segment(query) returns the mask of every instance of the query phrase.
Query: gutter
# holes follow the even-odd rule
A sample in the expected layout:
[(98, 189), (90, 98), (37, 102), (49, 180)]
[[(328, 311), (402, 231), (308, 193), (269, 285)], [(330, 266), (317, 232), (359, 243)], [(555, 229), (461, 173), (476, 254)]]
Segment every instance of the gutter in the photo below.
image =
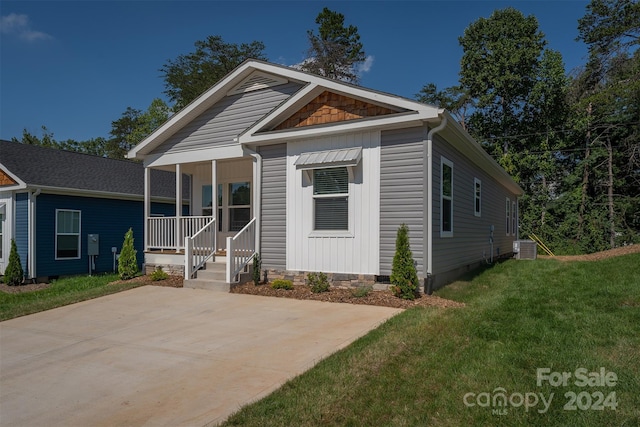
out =
[(425, 283), (425, 293), (429, 295), (432, 293), (433, 269), (433, 253), (432, 249), (433, 243), (433, 158), (433, 138), (436, 133), (442, 130), (446, 127), (448, 121), (447, 116), (440, 113), (441, 121), (439, 125), (429, 131), (427, 135), (426, 148), (427, 171), (426, 181), (427, 195), (426, 206), (427, 218), (425, 226), (426, 240), (427, 259)]
[(36, 277), (36, 235), (35, 237), (36, 229), (36, 198), (41, 194), (42, 190), (41, 188), (37, 188), (33, 193), (29, 192), (28, 201), (29, 205), (28, 210), (28, 257), (27, 264), (28, 278), (32, 279)]

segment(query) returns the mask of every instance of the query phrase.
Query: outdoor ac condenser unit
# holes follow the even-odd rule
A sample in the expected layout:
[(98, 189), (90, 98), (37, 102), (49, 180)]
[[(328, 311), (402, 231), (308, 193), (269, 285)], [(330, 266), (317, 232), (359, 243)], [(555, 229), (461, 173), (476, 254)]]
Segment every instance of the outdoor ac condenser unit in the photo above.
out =
[(537, 242), (530, 240), (517, 240), (513, 242), (513, 249), (514, 255), (516, 259), (537, 259)]

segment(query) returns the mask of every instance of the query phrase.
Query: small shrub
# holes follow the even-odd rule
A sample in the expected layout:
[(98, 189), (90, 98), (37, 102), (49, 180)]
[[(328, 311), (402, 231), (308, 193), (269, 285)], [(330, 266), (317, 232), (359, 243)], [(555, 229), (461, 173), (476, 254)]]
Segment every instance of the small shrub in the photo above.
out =
[(260, 281), (261, 265), (262, 265), (261, 258), (259, 253), (256, 253), (253, 259), (253, 263), (252, 278), (255, 286), (259, 285)]
[(7, 266), (5, 270), (3, 280), (7, 285), (12, 286), (16, 286), (21, 284), (23, 280), (24, 276), (24, 272), (22, 267), (20, 258), (18, 253), (16, 244), (14, 239), (11, 239), (11, 244), (9, 258)]
[(307, 278), (307, 283), (310, 287), (313, 293), (320, 293), (329, 291), (330, 285), (327, 277), (324, 273), (320, 272), (321, 273), (308, 273)]
[(131, 228), (126, 232), (118, 263), (118, 269), (119, 275), (122, 280), (126, 280), (134, 278), (138, 272), (138, 268), (136, 256), (136, 251), (134, 247), (133, 230)]
[(372, 286), (358, 286), (358, 287), (352, 290), (352, 295), (357, 298), (362, 298), (368, 296), (372, 290)]
[(409, 237), (409, 230), (406, 224), (402, 224), (399, 228), (397, 233), (395, 253), (392, 264), (392, 271), (390, 279), (393, 286), (392, 289), (396, 296), (405, 299), (412, 300), (416, 298), (418, 290), (418, 280), (417, 273), (410, 248)]
[(279, 289), (292, 290), (294, 289), (293, 284), (291, 280), (281, 279), (277, 279), (272, 282), (270, 286), (274, 289)]
[(161, 266), (158, 266), (155, 271), (151, 273), (150, 277), (152, 281), (158, 281), (167, 279), (170, 276), (165, 272), (164, 272)]

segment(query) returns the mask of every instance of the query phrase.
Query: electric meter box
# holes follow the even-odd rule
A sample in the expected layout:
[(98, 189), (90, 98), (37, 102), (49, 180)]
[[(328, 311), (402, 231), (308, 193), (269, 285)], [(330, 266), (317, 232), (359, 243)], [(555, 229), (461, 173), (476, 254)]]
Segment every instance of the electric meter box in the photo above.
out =
[(89, 234), (88, 236), (87, 251), (87, 255), (90, 256), (95, 256), (99, 255), (99, 235), (97, 234)]

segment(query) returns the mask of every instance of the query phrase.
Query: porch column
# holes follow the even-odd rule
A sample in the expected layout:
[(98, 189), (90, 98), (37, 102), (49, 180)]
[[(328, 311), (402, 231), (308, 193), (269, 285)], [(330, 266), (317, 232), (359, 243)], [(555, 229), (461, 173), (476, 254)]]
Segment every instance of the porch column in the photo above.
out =
[[(212, 174), (211, 178), (212, 186), (212, 215), (216, 222), (214, 225), (214, 245), (217, 246), (218, 214), (218, 205), (217, 182), (217, 160), (212, 160), (211, 166)], [(214, 251), (218, 249), (217, 247), (214, 247)]]
[(144, 169), (144, 229), (143, 227), (144, 233), (144, 250), (147, 251), (149, 246), (148, 244), (149, 238), (149, 229), (150, 207), (150, 196), (151, 192), (150, 188), (150, 168), (146, 167)]
[(181, 164), (176, 164), (175, 172), (176, 176), (176, 221), (175, 233), (176, 251), (178, 251), (182, 248), (183, 244), (182, 238), (183, 239), (181, 227), (182, 203), (182, 181)]

